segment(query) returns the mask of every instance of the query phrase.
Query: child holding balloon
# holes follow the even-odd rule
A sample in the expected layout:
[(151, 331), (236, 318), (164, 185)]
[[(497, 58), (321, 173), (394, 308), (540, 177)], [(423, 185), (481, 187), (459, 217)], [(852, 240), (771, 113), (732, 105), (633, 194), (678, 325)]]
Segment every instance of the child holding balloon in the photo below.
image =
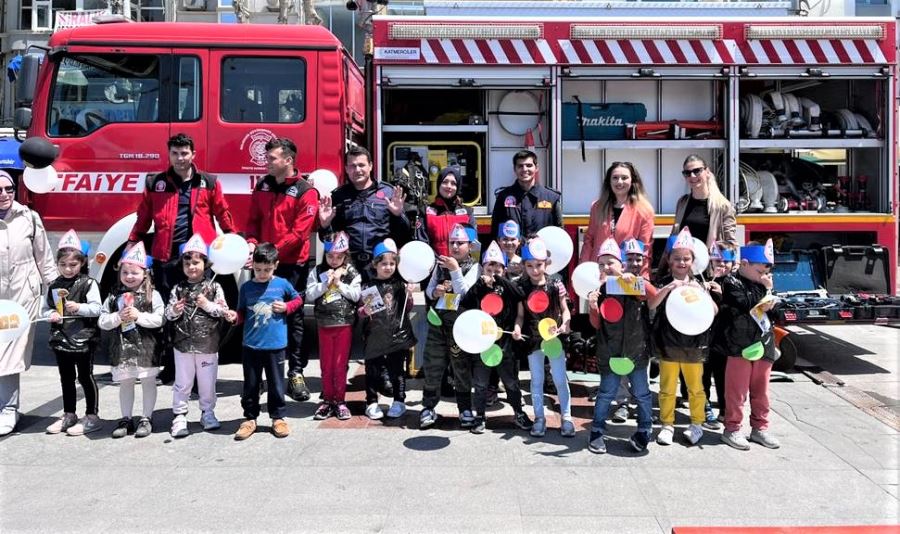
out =
[[(657, 437), (657, 443), (671, 446), (674, 436), (675, 402), (679, 373), (683, 376), (688, 388), (691, 424), (683, 435), (692, 446), (702, 438), (706, 399), (702, 382), (703, 364), (708, 352), (712, 319), (716, 311), (715, 304), (693, 275), (694, 241), (688, 229), (684, 228), (671, 242), (671, 247), (667, 254), (669, 274), (660, 280), (658, 293), (649, 299), (649, 308), (656, 311), (653, 330), (655, 351), (660, 358), (660, 386), (659, 397), (661, 429)], [(669, 298), (677, 290), (678, 298), (673, 305)], [(703, 322), (708, 317), (709, 325)]]
[(728, 357), (725, 378), (725, 396), (727, 400), (725, 416), (725, 431), (722, 435), (722, 441), (739, 450), (748, 450), (750, 446), (746, 438), (740, 431), (743, 414), (743, 406), (749, 395), (750, 402), (750, 440), (770, 449), (780, 448), (778, 440), (768, 432), (769, 394), (769, 378), (775, 357), (775, 348), (772, 324), (767, 314), (777, 301), (771, 294), (773, 286), (771, 268), (774, 263), (774, 251), (771, 238), (765, 245), (752, 243), (740, 248), (740, 265), (737, 275), (724, 280), (722, 290), (722, 329), (716, 343)]
[(438, 320), (429, 323), (428, 334), (425, 347), (423, 368), (425, 379), (423, 390), (422, 411), (420, 415), (420, 428), (427, 428), (436, 423), (438, 418), (435, 409), (439, 401), (442, 375), (449, 362), (452, 367), (460, 425), (463, 429), (475, 426), (475, 417), (472, 412), (472, 369), (474, 356), (462, 350), (453, 337), (453, 326), (460, 313), (462, 300), (481, 275), (481, 267), (471, 259), (470, 251), (475, 232), (473, 227), (458, 224), (450, 231), (450, 256), (438, 256), (437, 267), (433, 272), (425, 291), (426, 297), (433, 300)]
[[(132, 432), (136, 438), (148, 437), (152, 431), (151, 418), (154, 410), (157, 394), (156, 377), (159, 371), (161, 345), (158, 341), (164, 319), (165, 306), (161, 296), (153, 287), (149, 271), (152, 260), (146, 253), (143, 243), (138, 241), (119, 262), (119, 284), (105, 300), (98, 322), (100, 329), (112, 332), (109, 348), (113, 380), (119, 383), (119, 396), (122, 416), (112, 434), (112, 438), (122, 438)], [(142, 416), (136, 428), (132, 419), (135, 383), (140, 378), (143, 396)]]
[[(487, 351), (474, 361), (473, 375), (474, 389), (473, 400), (476, 416), (471, 432), (478, 434), (483, 433), (485, 429), (487, 398), (491, 376), (496, 369), (506, 389), (507, 400), (513, 409), (515, 425), (522, 430), (531, 430), (532, 422), (522, 408), (522, 396), (518, 376), (517, 360), (511, 346), (511, 338), (505, 332), (494, 349)], [(505, 277), (506, 262), (507, 258), (495, 240), (486, 249), (482, 259), (483, 273), (463, 299), (463, 307), (467, 309), (481, 309), (492, 316), (501, 330), (510, 332), (514, 328), (518, 310), (522, 297), (517, 285)]]
[(376, 276), (364, 283), (360, 295), (359, 313), (363, 320), (365, 343), (364, 357), (365, 363), (366, 415), (375, 421), (386, 416), (378, 404), (378, 387), (382, 383), (381, 370), (386, 366), (393, 391), (393, 402), (387, 413), (388, 418), (398, 418), (405, 414), (407, 407), (405, 403), (405, 384), (403, 366), (411, 348), (417, 344), (409, 317), (412, 306), (408, 285), (397, 272), (399, 257), (397, 246), (392, 239), (387, 239), (374, 247), (372, 266)]
[(208, 265), (208, 247), (200, 234), (195, 234), (182, 246), (181, 259), (185, 280), (177, 284), (172, 290), (166, 312), (166, 318), (172, 328), (175, 369), (172, 408), (174, 416), (169, 435), (175, 438), (186, 437), (189, 433), (187, 418), (190, 393), (196, 377), (201, 413), (200, 422), (204, 430), (211, 431), (222, 427), (213, 412), (216, 406), (216, 385), (218, 365), (219, 329), (222, 320), (235, 321), (236, 313), (228, 309), (221, 285), (205, 276)]
[[(51, 283), (42, 307), (42, 316), (51, 320), (49, 344), (56, 357), (63, 394), (64, 415), (45, 429), (48, 434), (65, 433), (69, 435), (81, 435), (100, 430), (102, 425), (98, 417), (98, 390), (93, 375), (93, 352), (98, 341), (97, 318), (100, 314), (102, 303), (98, 283), (87, 275), (87, 262), (88, 244), (80, 240), (74, 230), (69, 230), (60, 240), (56, 257), (59, 277)], [(86, 407), (85, 416), (80, 422), (76, 415), (76, 369), (78, 381), (83, 389)]]
[(563, 437), (575, 437), (576, 430), (571, 415), (571, 398), (567, 379), (565, 355), (558, 335), (568, 333), (571, 317), (566, 298), (565, 286), (557, 275), (548, 275), (546, 269), (551, 260), (546, 244), (541, 238), (535, 237), (528, 240), (522, 249), (525, 273), (518, 282), (523, 301), (519, 303), (513, 339), (526, 341), (531, 378), (531, 393), (535, 419), (529, 435), (536, 437), (544, 437), (547, 427), (543, 402), (545, 357), (549, 357), (551, 375), (558, 393), (562, 420), (560, 432)]
[(638, 409), (638, 431), (630, 437), (631, 447), (638, 452), (645, 451), (652, 436), (652, 399), (649, 388), (648, 375), (649, 358), (645, 350), (648, 327), (642, 299), (638, 296), (607, 294), (607, 281), (615, 282), (612, 277), (619, 277), (628, 284), (641, 274), (623, 273), (621, 260), (623, 253), (613, 239), (608, 239), (601, 244), (598, 261), (602, 285), (600, 289), (592, 292), (589, 297), (590, 317), (592, 325), (597, 329), (597, 358), (601, 379), (595, 407), (588, 447), (590, 451), (599, 454), (607, 452), (604, 437), (609, 409), (624, 378), (628, 379), (630, 392), (636, 401)]
[(322, 400), (314, 415), (314, 419), (323, 420), (333, 415), (340, 420), (350, 419), (351, 413), (345, 402), (347, 366), (351, 350), (354, 319), (361, 289), (361, 276), (352, 265), (349, 256), (349, 236), (341, 230), (323, 241), (325, 261), (310, 271), (306, 289), (306, 300), (315, 302), (314, 311), (318, 331), (320, 364), (322, 376)]

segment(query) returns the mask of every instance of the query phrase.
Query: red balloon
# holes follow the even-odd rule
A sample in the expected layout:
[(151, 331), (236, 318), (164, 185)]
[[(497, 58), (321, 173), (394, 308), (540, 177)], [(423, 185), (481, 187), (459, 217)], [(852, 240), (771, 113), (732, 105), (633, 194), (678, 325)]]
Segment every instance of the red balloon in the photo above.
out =
[(495, 293), (489, 293), (482, 298), (480, 305), (481, 310), (492, 316), (498, 315), (503, 309), (503, 301), (501, 296)]
[(531, 292), (527, 299), (527, 308), (533, 313), (541, 313), (547, 310), (550, 304), (548, 296), (546, 292), (540, 290), (536, 290)]
[(618, 322), (622, 319), (624, 311), (620, 302), (612, 297), (608, 297), (603, 300), (599, 307), (601, 316), (608, 322), (613, 323)]

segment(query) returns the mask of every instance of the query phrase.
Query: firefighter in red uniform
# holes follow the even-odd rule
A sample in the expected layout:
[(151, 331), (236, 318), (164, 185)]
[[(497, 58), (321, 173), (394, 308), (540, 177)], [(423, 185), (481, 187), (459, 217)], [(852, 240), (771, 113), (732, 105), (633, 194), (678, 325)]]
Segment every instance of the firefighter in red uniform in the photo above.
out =
[[(247, 239), (252, 251), (259, 242), (269, 242), (275, 245), (279, 254), (279, 263), (275, 274), (289, 281), (301, 295), (305, 295), (307, 281), (310, 265), (310, 239), (315, 230), (318, 214), (319, 196), (317, 190), (298, 174), (294, 166), (297, 152), (294, 142), (286, 138), (275, 138), (265, 145), (268, 175), (258, 182), (251, 196), (251, 205), (246, 232)], [(303, 347), (304, 316), (302, 307), (289, 317), (288, 382), (288, 394), (297, 401), (306, 401), (311, 397), (303, 375), (303, 370), (308, 362), (308, 355)]]
[[(193, 163), (195, 155), (194, 142), (190, 136), (180, 133), (171, 137), (167, 143), (170, 166), (166, 171), (147, 177), (141, 202), (137, 210), (137, 219), (128, 238), (128, 247), (145, 238), (152, 223), (155, 231), (150, 254), (154, 258), (153, 275), (154, 287), (167, 302), (173, 286), (184, 278), (180, 257), (180, 247), (195, 233), (200, 234), (207, 243), (211, 243), (217, 235), (216, 220), (224, 233), (229, 233), (237, 231), (220, 183), (215, 177), (198, 172)], [(166, 368), (158, 375), (163, 383), (174, 381), (174, 369), (171, 346), (164, 353), (163, 363)]]

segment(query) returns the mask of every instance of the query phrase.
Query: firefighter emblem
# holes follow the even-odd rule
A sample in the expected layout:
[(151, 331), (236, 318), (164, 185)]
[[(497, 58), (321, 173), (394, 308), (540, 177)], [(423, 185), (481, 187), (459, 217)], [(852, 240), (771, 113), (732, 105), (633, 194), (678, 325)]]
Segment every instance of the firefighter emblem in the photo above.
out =
[(240, 149), (242, 151), (247, 150), (251, 164), (257, 167), (266, 167), (266, 154), (265, 145), (271, 140), (277, 137), (272, 131), (265, 129), (254, 129), (244, 136), (241, 142)]

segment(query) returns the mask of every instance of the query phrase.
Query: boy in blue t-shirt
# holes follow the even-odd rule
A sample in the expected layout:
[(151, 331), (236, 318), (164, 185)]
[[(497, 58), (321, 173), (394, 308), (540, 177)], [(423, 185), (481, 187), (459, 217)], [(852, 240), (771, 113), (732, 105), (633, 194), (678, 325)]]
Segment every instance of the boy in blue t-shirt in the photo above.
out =
[(278, 250), (270, 242), (257, 245), (252, 256), (253, 279), (241, 285), (237, 310), (239, 321), (244, 323), (242, 360), (244, 381), (241, 402), (246, 420), (240, 426), (234, 436), (234, 440), (246, 440), (257, 430), (256, 419), (260, 414), (259, 392), (263, 371), (268, 381), (267, 396), (268, 413), (272, 419), (272, 433), (280, 439), (289, 435), (290, 430), (284, 419), (285, 405), (284, 361), (287, 344), (287, 315), (295, 312), (303, 303), (302, 298), (287, 280), (274, 275), (278, 262)]

